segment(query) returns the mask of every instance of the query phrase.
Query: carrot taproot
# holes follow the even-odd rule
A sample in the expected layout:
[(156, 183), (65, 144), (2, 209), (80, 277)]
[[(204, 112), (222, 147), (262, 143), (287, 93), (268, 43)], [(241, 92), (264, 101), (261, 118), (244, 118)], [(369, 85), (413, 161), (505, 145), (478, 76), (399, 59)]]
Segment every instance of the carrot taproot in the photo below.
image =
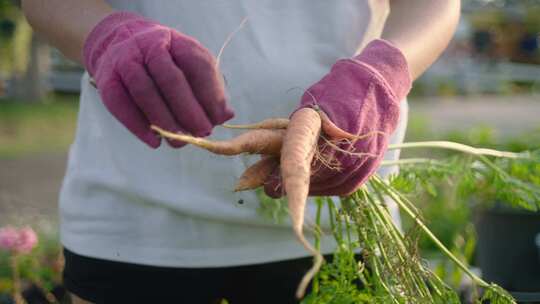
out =
[(320, 108), (316, 107), (314, 109), (319, 113), (321, 120), (322, 125), (321, 127), (323, 131), (326, 135), (332, 139), (355, 141), (359, 140), (375, 135), (386, 135), (386, 133), (379, 131), (372, 131), (365, 134), (360, 135), (356, 135), (346, 131), (335, 125), (325, 112), (323, 112)]
[(207, 150), (213, 153), (221, 155), (236, 155), (244, 153), (255, 154), (280, 155), (284, 134), (285, 130), (251, 130), (236, 137), (229, 140), (218, 141), (214, 141), (203, 138), (195, 137), (185, 134), (175, 133), (167, 131), (157, 126), (152, 125), (151, 128), (165, 138), (182, 141), (199, 147)]
[(352, 140), (357, 136), (344, 130), (335, 125), (330, 119), (326, 113), (321, 110), (318, 107), (314, 109), (318, 112), (318, 113), (320, 117), (322, 126), (321, 127), (326, 135), (327, 135), (331, 138), (345, 139)]
[(302, 298), (309, 283), (314, 276), (318, 271), (322, 263), (322, 257), (319, 251), (314, 248), (305, 237), (303, 232), (304, 216), (307, 198), (308, 196), (311, 171), (311, 165), (316, 149), (321, 127), (321, 120), (319, 114), (311, 108), (304, 108), (295, 112), (291, 118), (283, 142), (281, 153), (280, 163), (282, 182), (288, 202), (288, 206), (293, 230), (297, 238), (308, 251), (314, 255), (315, 259), (314, 264), (310, 270), (304, 276), (298, 287), (296, 295), (298, 298)]
[(283, 118), (269, 118), (256, 123), (250, 124), (242, 124), (238, 125), (232, 124), (222, 124), (221, 126), (226, 128), (235, 129), (286, 129), (289, 122), (289, 119)]
[(235, 186), (234, 191), (236, 192), (255, 189), (262, 186), (274, 169), (278, 167), (279, 163), (277, 157), (273, 156), (268, 156), (270, 157), (265, 157), (255, 163), (246, 169), (237, 182)]

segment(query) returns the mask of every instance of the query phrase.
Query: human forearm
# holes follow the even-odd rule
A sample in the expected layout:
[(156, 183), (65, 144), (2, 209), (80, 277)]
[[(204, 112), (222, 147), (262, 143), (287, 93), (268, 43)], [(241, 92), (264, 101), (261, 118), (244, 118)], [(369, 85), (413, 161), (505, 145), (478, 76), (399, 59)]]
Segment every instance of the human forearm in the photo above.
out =
[(35, 31), (44, 36), (50, 43), (61, 51), (64, 55), (73, 60), (82, 63), (82, 49), (85, 38), (98, 22), (114, 10), (103, 0), (72, 0), (68, 1), (64, 0), (22, 0), (22, 8), (29, 22)]
[(460, 11), (460, 0), (393, 0), (391, 3), (391, 10), (383, 31), (382, 38), (391, 42), (402, 52), (407, 60), (411, 76), (416, 79), (434, 62), (447, 46), (454, 32), (459, 19)]
[[(106, 109), (135, 136), (152, 148), (159, 148), (162, 139), (156, 136), (150, 128), (151, 125), (157, 125), (169, 131), (187, 133), (199, 136), (208, 136), (214, 127), (222, 124), (233, 117), (234, 113), (227, 102), (221, 74), (217, 69), (216, 59), (203, 45), (194, 38), (133, 12), (121, 11), (113, 12), (112, 8), (101, 0), (23, 0), (23, 6), (28, 19), (35, 29), (46, 37), (68, 57), (83, 64), (87, 72), (94, 79), (96, 88)], [(178, 141), (168, 141), (171, 146), (177, 148), (186, 144)]]

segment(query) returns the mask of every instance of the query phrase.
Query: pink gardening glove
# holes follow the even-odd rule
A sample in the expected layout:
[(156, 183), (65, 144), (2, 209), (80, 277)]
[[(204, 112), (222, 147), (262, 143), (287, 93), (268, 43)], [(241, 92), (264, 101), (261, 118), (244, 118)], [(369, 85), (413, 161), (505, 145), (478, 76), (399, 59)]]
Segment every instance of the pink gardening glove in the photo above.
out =
[[(354, 58), (339, 60), (325, 77), (306, 91), (302, 98), (299, 108), (318, 106), (320, 110), (327, 114), (332, 122), (342, 129), (350, 133), (360, 135), (372, 133), (376, 131), (382, 132), (386, 135), (375, 134), (350, 144), (343, 143), (339, 145), (341, 149), (358, 153), (366, 153), (372, 156), (357, 156), (338, 151), (325, 145), (324, 141), (319, 141), (319, 150), (328, 157), (333, 157), (340, 169), (332, 169), (317, 161), (312, 164), (312, 175), (310, 183), (310, 195), (346, 195), (352, 193), (368, 179), (377, 169), (385, 153), (390, 136), (396, 128), (398, 122), (400, 101), (406, 96), (411, 86), (411, 78), (408, 71), (407, 63), (402, 53), (388, 42), (383, 40), (375, 40), (368, 44), (361, 54)], [(265, 192), (272, 197), (280, 197), (283, 193), (279, 173), (277, 169), (265, 184)]]
[[(198, 136), (208, 136), (214, 126), (219, 125), (232, 118), (234, 114), (226, 101), (225, 92), (221, 75), (216, 67), (216, 60), (211, 53), (193, 38), (135, 14), (126, 12), (116, 12), (103, 19), (92, 31), (86, 39), (83, 51), (84, 63), (89, 73), (94, 79), (98, 90), (107, 109), (136, 136), (153, 148), (160, 146), (160, 139), (151, 130), (149, 125), (154, 124), (169, 131), (189, 133)], [(177, 141), (169, 141), (172, 146), (179, 147), (185, 144)]]

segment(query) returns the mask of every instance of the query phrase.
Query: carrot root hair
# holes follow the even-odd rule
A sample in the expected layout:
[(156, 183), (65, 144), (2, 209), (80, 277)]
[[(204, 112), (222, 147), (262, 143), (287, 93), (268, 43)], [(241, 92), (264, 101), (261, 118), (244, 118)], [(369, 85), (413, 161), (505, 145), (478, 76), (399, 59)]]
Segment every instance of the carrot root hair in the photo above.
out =
[[(372, 153), (368, 153), (356, 152), (355, 151), (354, 147), (349, 140), (346, 139), (342, 140), (334, 141), (336, 140), (330, 140), (322, 136), (321, 137), (326, 145), (334, 150), (335, 150), (348, 155), (358, 157), (358, 158), (363, 157), (368, 157), (373, 158), (377, 157), (377, 155)], [(338, 145), (344, 143), (348, 144), (350, 148), (348, 149), (344, 149), (338, 146)]]
[(247, 16), (242, 19), (242, 20), (238, 27), (232, 32), (227, 36), (216, 57), (215, 68), (217, 69), (220, 67), (221, 59), (225, 49), (229, 44), (232, 40), (235, 35), (244, 27), (248, 20)]

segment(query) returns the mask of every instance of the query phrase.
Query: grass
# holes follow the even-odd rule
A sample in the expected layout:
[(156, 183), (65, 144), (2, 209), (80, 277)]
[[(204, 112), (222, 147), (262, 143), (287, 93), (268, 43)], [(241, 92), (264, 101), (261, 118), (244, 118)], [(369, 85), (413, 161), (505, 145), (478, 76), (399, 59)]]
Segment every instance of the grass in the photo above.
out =
[(29, 154), (44, 153), (61, 153), (66, 152), (74, 137), (76, 125), (78, 102), (78, 96), (74, 95), (51, 95), (40, 103), (27, 103), (23, 101), (0, 99), (0, 158), (13, 158)]

